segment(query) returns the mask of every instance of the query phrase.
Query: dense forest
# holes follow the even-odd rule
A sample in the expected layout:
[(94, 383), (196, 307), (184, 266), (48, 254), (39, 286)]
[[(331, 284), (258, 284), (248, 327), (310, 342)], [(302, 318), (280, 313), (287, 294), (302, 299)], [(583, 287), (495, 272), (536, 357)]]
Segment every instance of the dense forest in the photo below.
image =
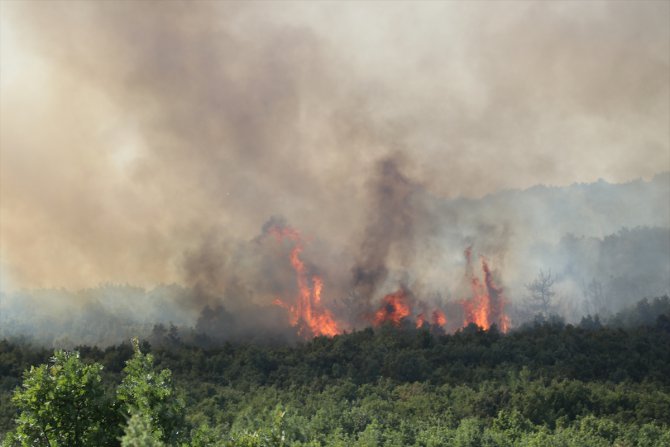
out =
[(433, 328), (396, 327), (389, 325), (328, 338), (322, 337), (292, 345), (280, 343), (214, 343), (206, 338), (185, 342), (177, 330), (155, 331), (152, 340), (100, 348), (80, 345), (75, 352), (52, 351), (17, 340), (0, 341), (0, 426), (5, 446), (37, 445), (324, 446), (670, 446), (670, 300), (666, 297), (642, 302), (602, 323), (598, 318), (585, 317), (579, 325), (567, 325), (557, 318), (540, 319), (503, 335), (495, 326), (486, 332), (473, 324), (453, 334), (443, 334)]

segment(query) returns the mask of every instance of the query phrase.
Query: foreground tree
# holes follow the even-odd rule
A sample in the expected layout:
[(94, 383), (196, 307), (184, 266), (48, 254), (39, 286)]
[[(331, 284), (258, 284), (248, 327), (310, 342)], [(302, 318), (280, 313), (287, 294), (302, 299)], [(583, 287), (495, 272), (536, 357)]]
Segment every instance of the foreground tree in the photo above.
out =
[(76, 352), (56, 351), (49, 364), (33, 367), (24, 373), (23, 385), (16, 390), (12, 399), (20, 414), (16, 421), (16, 430), (6, 438), (4, 445), (9, 446), (100, 446), (109, 445), (113, 442), (107, 429), (107, 422), (112, 414), (110, 402), (106, 399), (100, 376), (102, 366), (96, 363), (84, 364)]
[(130, 418), (126, 427), (124, 435), (121, 439), (121, 447), (163, 447), (166, 445), (160, 440), (163, 436), (160, 430), (155, 430), (151, 421), (151, 419), (147, 414), (134, 413)]
[(141, 353), (138, 339), (133, 339), (134, 356), (127, 362), (123, 371), (125, 375), (117, 390), (117, 398), (122, 406), (126, 416), (132, 420), (131, 416), (137, 416), (141, 421), (133, 421), (137, 425), (141, 425), (140, 422), (148, 423), (157, 438), (168, 444), (174, 444), (184, 438), (186, 426), (184, 418), (184, 403), (178, 396), (172, 381), (171, 371), (167, 369), (157, 371), (154, 367), (153, 355)]
[[(3, 447), (26, 446), (65, 447), (112, 446), (119, 445), (119, 439), (126, 447), (144, 447), (170, 445), (177, 445), (185, 439), (186, 428), (183, 402), (177, 395), (169, 370), (155, 371), (153, 356), (141, 353), (138, 340), (133, 339), (134, 356), (127, 362), (123, 371), (125, 375), (117, 389), (115, 401), (107, 397), (101, 378), (102, 364), (82, 362), (78, 352), (56, 351), (48, 364), (32, 367), (24, 373), (23, 384), (14, 393), (12, 400), (19, 413), (14, 431), (8, 434), (2, 442)], [(122, 429), (124, 418), (127, 422)]]

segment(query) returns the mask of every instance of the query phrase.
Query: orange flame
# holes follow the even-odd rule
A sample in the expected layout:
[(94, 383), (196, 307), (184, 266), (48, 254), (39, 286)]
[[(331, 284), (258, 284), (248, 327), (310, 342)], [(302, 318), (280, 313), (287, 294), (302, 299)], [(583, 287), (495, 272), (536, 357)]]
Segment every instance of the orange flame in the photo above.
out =
[(307, 337), (323, 335), (332, 337), (343, 332), (330, 311), (322, 306), (321, 299), (321, 293), (323, 289), (322, 279), (318, 275), (313, 275), (310, 282), (305, 264), (300, 258), (303, 248), (302, 241), (298, 232), (290, 227), (273, 226), (268, 231), (280, 240), (287, 238), (294, 242), (290, 255), (290, 262), (295, 271), (299, 295), (296, 304), (290, 306), (277, 298), (272, 303), (288, 310), (290, 317), (290, 325), (298, 327), (298, 333)]
[[(305, 337), (324, 335), (332, 337), (343, 332), (341, 324), (336, 321), (331, 311), (325, 307), (322, 301), (323, 282), (320, 276), (311, 274), (301, 257), (304, 247), (299, 233), (293, 228), (276, 225), (267, 230), (280, 241), (288, 239), (293, 242), (289, 258), (296, 275), (298, 295), (294, 304), (289, 304), (277, 297), (272, 303), (287, 310), (291, 326), (298, 328), (298, 333)], [(503, 332), (508, 332), (510, 325), (510, 320), (505, 311), (506, 300), (503, 293), (503, 288), (498, 286), (486, 259), (481, 256), (481, 278), (473, 272), (471, 247), (465, 250), (466, 266), (466, 279), (470, 290), (469, 297), (460, 301), (463, 311), (463, 326), (473, 323), (487, 331), (494, 324)], [(379, 308), (369, 319), (374, 326), (390, 323), (399, 327), (402, 321), (413, 315), (412, 307), (417, 307), (423, 311), (415, 316), (416, 329), (428, 326), (446, 328), (448, 321), (446, 314), (438, 307), (428, 314), (428, 305), (416, 300), (406, 288), (402, 287), (384, 297)]]
[(490, 302), (493, 307), (492, 311), (495, 319), (495, 322), (500, 330), (505, 333), (509, 328), (510, 320), (505, 311), (506, 300), (503, 294), (503, 289), (494, 282), (493, 276), (485, 259), (482, 259), (482, 269), (484, 273), (486, 287), (490, 298)]
[(485, 258), (482, 257), (481, 261), (484, 278), (483, 282), (477, 277), (474, 274), (471, 262), (471, 246), (465, 252), (467, 264), (466, 271), (466, 277), (469, 281), (472, 294), (470, 298), (460, 301), (464, 311), (464, 326), (473, 323), (484, 329), (489, 329), (494, 322), (502, 332), (508, 332), (510, 321), (504, 310), (506, 302), (503, 293), (503, 289), (495, 283), (492, 273)]
[[(445, 313), (439, 309), (435, 309), (431, 315), (431, 319), (430, 324), (434, 326), (438, 326), (443, 327), (447, 325), (447, 319)], [(419, 313), (416, 318), (416, 329), (420, 328), (427, 324), (426, 319), (423, 313)]]
[(383, 298), (381, 307), (376, 311), (372, 322), (376, 325), (380, 325), (386, 322), (391, 322), (394, 326), (399, 326), (402, 319), (408, 317), (411, 313), (411, 307), (405, 291), (402, 288), (395, 292), (387, 295)]
[(484, 329), (488, 329), (490, 326), (490, 299), (484, 287), (481, 283), (478, 278), (471, 278), (470, 285), (471, 285), (472, 295), (468, 300), (463, 301), (463, 305), (465, 313), (465, 317), (464, 326), (470, 323), (474, 323), (478, 326)]
[(447, 323), (447, 319), (445, 314), (441, 310), (437, 309), (433, 311), (432, 317), (432, 321), (433, 325), (442, 326), (442, 327), (446, 325)]
[[(476, 276), (471, 262), (471, 249), (469, 248), (464, 252), (467, 261), (466, 274), (470, 290), (469, 297), (460, 301), (464, 313), (463, 326), (473, 323), (487, 331), (495, 324), (500, 331), (507, 332), (510, 326), (510, 320), (505, 311), (506, 300), (503, 293), (503, 288), (498, 286), (486, 259), (482, 257), (481, 261), (482, 279)], [(386, 322), (399, 326), (402, 319), (412, 315), (412, 306), (414, 306), (426, 311), (426, 304), (415, 300), (405, 289), (401, 288), (397, 291), (384, 297), (381, 306), (376, 312), (371, 320), (374, 326), (378, 326)], [(445, 328), (448, 322), (446, 314), (440, 309), (436, 307), (430, 315), (430, 325)], [(428, 317), (424, 311), (415, 316), (415, 328), (425, 327), (428, 323)]]
[(289, 309), (289, 305), (284, 302), (280, 299), (279, 298), (275, 298), (272, 304), (274, 305), (288, 309)]

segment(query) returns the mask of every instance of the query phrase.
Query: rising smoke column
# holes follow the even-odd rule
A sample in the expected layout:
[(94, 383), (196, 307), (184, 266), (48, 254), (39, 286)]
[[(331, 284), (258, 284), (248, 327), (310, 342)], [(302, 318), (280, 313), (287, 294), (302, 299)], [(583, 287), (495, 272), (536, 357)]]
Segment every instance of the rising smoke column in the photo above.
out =
[(352, 289), (357, 299), (366, 304), (370, 302), (378, 288), (387, 278), (389, 271), (387, 264), (393, 247), (400, 254), (401, 262), (406, 263), (414, 255), (414, 221), (422, 217), (413, 200), (418, 185), (403, 174), (400, 169), (398, 159), (391, 157), (381, 159), (377, 166), (376, 175), (370, 185), (371, 199), (369, 221), (366, 227), (356, 262), (352, 269)]

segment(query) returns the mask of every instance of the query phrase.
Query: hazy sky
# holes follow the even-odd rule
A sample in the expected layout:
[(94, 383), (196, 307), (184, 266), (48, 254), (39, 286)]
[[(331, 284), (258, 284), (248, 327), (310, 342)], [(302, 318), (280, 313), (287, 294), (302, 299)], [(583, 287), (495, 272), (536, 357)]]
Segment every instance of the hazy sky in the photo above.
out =
[(401, 158), (405, 173), (437, 197), (479, 196), (507, 188), (525, 188), (539, 183), (561, 185), (603, 179), (621, 182), (670, 170), (670, 1), (566, 2), (274, 2), (240, 3), (222, 2), (1, 1), (0, 5), (1, 51), (0, 257), (3, 287), (80, 287), (110, 281), (147, 285), (182, 279), (183, 257), (213, 234), (245, 240), (253, 238), (271, 215), (283, 215), (292, 224), (335, 245), (353, 244), (364, 225), (371, 173), (380, 157)]

